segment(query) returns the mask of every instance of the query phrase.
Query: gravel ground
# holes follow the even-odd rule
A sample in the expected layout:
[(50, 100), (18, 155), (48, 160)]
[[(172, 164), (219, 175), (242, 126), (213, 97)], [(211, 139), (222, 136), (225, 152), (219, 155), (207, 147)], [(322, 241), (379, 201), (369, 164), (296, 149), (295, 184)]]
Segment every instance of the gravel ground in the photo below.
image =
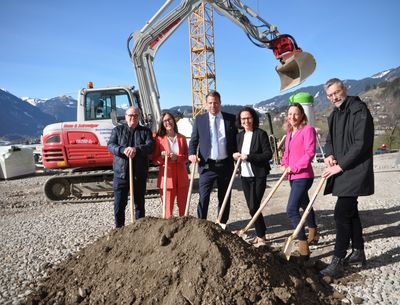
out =
[[(47, 204), (42, 191), (42, 186), (47, 178), (46, 174), (40, 173), (34, 177), (30, 177), (0, 182), (0, 304), (21, 304), (25, 298), (38, 284), (38, 280), (46, 275), (49, 269), (113, 229), (113, 211), (112, 202), (84, 204)], [(338, 298), (342, 299), (342, 304), (400, 304), (400, 298), (398, 292), (400, 288), (400, 238), (399, 228), (400, 222), (400, 155), (398, 153), (375, 156), (375, 179), (376, 193), (372, 196), (359, 198), (360, 213), (364, 229), (365, 247), (368, 262), (366, 268), (346, 270), (346, 276), (330, 284), (336, 289)], [(268, 228), (267, 236), (272, 246), (279, 248), (291, 231), (285, 210), (289, 188), (288, 183), (283, 182), (268, 204), (263, 214)], [(334, 242), (334, 234), (333, 209), (336, 198), (319, 194), (315, 204), (318, 221), (322, 235), (319, 245), (312, 253), (311, 261), (321, 260), (326, 263), (330, 261)], [(230, 223), (227, 229), (234, 230), (244, 227), (250, 219), (238, 178), (234, 182)], [(160, 216), (162, 211), (159, 198), (146, 199), (147, 216)], [(274, 168), (269, 178), (266, 196), (280, 176), (279, 168)], [(216, 219), (215, 206), (216, 195), (213, 193), (209, 214), (210, 221)], [(198, 196), (195, 191), (192, 198), (191, 215), (195, 215)], [(314, 165), (317, 176), (323, 169), (323, 165), (318, 163)], [(254, 231), (250, 230), (247, 238), (254, 236)]]

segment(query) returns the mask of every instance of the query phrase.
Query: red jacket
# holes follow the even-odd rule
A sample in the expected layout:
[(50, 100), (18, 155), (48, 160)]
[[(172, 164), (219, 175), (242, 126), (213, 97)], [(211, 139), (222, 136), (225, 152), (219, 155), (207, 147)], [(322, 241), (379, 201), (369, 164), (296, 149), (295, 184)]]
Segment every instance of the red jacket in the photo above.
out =
[[(167, 189), (178, 187), (189, 187), (189, 181), (188, 174), (186, 166), (188, 159), (188, 148), (186, 138), (182, 135), (178, 133), (177, 136), (177, 141), (179, 149), (179, 152), (177, 156), (177, 160), (175, 162), (168, 158), (167, 169)], [(156, 136), (155, 147), (153, 154), (153, 162), (160, 166), (157, 185), (159, 188), (163, 188), (164, 184), (164, 163), (165, 157), (160, 154), (164, 151), (170, 152), (169, 148), (168, 137), (166, 136), (162, 137)]]

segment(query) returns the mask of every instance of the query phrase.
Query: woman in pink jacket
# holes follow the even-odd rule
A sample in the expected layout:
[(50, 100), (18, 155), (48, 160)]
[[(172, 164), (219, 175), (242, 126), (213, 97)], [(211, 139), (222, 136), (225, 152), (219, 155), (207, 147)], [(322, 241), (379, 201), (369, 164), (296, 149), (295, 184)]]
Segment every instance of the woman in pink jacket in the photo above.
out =
[[(311, 187), (314, 179), (314, 175), (311, 163), (314, 157), (316, 148), (316, 131), (311, 125), (307, 125), (308, 120), (303, 108), (300, 103), (293, 103), (288, 107), (287, 121), (285, 125), (287, 132), (285, 142), (285, 151), (282, 160), (282, 166), (288, 170), (288, 179), (290, 182), (291, 190), (287, 206), (287, 213), (293, 228), (296, 228), (301, 218), (299, 208), (305, 210), (309, 202), (308, 191)], [(318, 240), (317, 229), (314, 212), (312, 208), (306, 222), (309, 229), (309, 236), (308, 240), (303, 227), (297, 237), (299, 241), (298, 248), (300, 255), (308, 258), (310, 253), (308, 245), (317, 240)]]
[(167, 219), (171, 217), (173, 213), (173, 206), (176, 197), (179, 215), (184, 217), (188, 192), (189, 181), (186, 167), (186, 163), (188, 160), (188, 148), (186, 138), (182, 135), (178, 133), (176, 122), (172, 114), (168, 112), (165, 112), (161, 114), (160, 126), (157, 134), (154, 152), (153, 153), (153, 163), (160, 165), (160, 167), (157, 184), (160, 189), (161, 200), (163, 198), (164, 176), (164, 170), (165, 154), (168, 154), (167, 171), (166, 212), (166, 217)]

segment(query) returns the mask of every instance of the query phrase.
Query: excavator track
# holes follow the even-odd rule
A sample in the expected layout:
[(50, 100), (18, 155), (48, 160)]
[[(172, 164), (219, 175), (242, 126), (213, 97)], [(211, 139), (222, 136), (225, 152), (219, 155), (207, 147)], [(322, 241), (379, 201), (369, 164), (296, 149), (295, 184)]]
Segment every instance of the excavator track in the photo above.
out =
[[(83, 203), (98, 202), (113, 201), (114, 196), (112, 187), (113, 179), (113, 170), (98, 170), (96, 171), (74, 171), (58, 174), (51, 177), (45, 182), (44, 188), (44, 192), (48, 201), (55, 203)], [(148, 183), (146, 198), (153, 197), (157, 195), (154, 178), (150, 178), (151, 183)], [(149, 176), (155, 176), (150, 174)]]

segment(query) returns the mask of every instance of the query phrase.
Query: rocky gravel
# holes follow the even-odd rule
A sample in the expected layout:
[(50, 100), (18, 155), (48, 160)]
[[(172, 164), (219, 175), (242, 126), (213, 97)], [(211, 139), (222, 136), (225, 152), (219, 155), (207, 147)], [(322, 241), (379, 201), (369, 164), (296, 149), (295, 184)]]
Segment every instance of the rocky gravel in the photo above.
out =
[[(47, 204), (41, 188), (50, 173), (41, 173), (30, 177), (0, 182), (0, 304), (21, 304), (30, 293), (40, 284), (40, 280), (48, 275), (49, 271), (81, 249), (107, 234), (113, 229), (113, 202), (70, 204)], [(376, 193), (372, 196), (359, 198), (359, 208), (364, 229), (365, 247), (368, 263), (363, 269), (348, 269), (344, 277), (329, 284), (336, 290), (336, 296), (344, 304), (400, 304), (400, 232), (400, 157), (397, 153), (376, 156), (374, 160)], [(288, 183), (283, 182), (268, 204), (263, 214), (268, 228), (267, 237), (272, 248), (279, 249), (285, 240), (292, 232), (285, 211), (289, 188)], [(328, 263), (332, 254), (334, 239), (333, 209), (336, 197), (318, 195), (315, 206), (322, 237), (317, 248), (313, 250), (310, 261), (316, 263)], [(236, 230), (245, 226), (250, 219), (238, 178), (234, 182), (230, 223), (227, 230)], [(159, 198), (146, 199), (147, 216), (161, 217), (161, 204)], [(274, 168), (269, 178), (266, 196), (280, 176), (279, 168)], [(213, 193), (209, 214), (209, 220), (214, 221), (216, 217), (215, 204), (216, 197)], [(194, 216), (198, 194), (194, 191), (190, 212)], [(315, 171), (317, 175), (323, 170), (323, 164), (315, 163)], [(245, 238), (254, 237), (254, 231), (250, 230)]]

